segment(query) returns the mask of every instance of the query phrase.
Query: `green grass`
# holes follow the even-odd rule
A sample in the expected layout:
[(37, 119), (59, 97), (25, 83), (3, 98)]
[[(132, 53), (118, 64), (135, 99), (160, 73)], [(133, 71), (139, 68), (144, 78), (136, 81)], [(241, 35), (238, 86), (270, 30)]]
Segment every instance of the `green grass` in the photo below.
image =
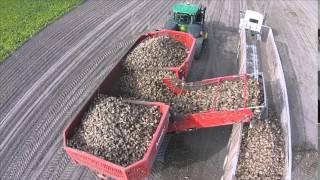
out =
[(31, 37), (60, 16), (67, 12), (75, 6), (80, 4), (84, 0), (0, 0), (0, 62), (4, 60), (14, 51), (19, 47)]

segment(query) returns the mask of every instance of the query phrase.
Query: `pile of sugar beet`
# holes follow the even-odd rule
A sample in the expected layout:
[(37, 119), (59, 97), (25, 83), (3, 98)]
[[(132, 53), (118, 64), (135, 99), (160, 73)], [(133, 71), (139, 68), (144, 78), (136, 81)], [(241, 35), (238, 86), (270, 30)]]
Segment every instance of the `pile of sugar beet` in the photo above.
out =
[(280, 121), (275, 112), (269, 111), (269, 118), (262, 119), (256, 116), (254, 118), (254, 125), (251, 129), (249, 126), (245, 126), (243, 131), (241, 144), (239, 161), (236, 174), (237, 179), (242, 180), (251, 180), (262, 179), (279, 180), (283, 179), (284, 174), (285, 160), (285, 149), (284, 151), (285, 143), (280, 125)]
[[(159, 108), (132, 104), (129, 100), (139, 100), (153, 102), (162, 102), (170, 105), (170, 113), (172, 118), (177, 118), (192, 113), (207, 111), (212, 109), (221, 110), (236, 109), (244, 106), (244, 83), (242, 80), (232, 81), (225, 81), (218, 84), (212, 84), (204, 86), (188, 86), (180, 80), (176, 79), (176, 75), (171, 71), (167, 70), (168, 67), (177, 67), (181, 65), (187, 56), (188, 49), (181, 43), (167, 36), (161, 36), (148, 39), (137, 45), (126, 57), (123, 63), (124, 71), (112, 90), (108, 95), (100, 95), (93, 103), (81, 123), (76, 129), (73, 136), (68, 142), (69, 146), (85, 151), (109, 161), (122, 166), (127, 166), (138, 160), (142, 159), (148, 148), (160, 120), (161, 114)], [(261, 82), (249, 78), (247, 91), (248, 97), (246, 106), (257, 106), (261, 104), (263, 98)], [(176, 85), (182, 88), (185, 93), (176, 96), (163, 82), (163, 78), (168, 78), (175, 79)], [(221, 98), (215, 98), (219, 89)]]

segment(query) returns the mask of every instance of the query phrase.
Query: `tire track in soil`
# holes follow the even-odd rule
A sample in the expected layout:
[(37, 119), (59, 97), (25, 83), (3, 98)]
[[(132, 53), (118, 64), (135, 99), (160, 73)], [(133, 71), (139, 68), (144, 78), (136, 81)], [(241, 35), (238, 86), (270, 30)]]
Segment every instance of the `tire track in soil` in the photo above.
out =
[[(92, 10), (93, 7), (90, 7), (92, 3), (86, 6), (88, 10), (86, 11), (80, 11), (77, 15), (77, 16), (68, 21), (66, 21), (71, 15), (75, 11), (72, 11), (67, 15), (62, 18), (58, 21), (50, 25), (33, 38), (28, 41), (37, 41), (37, 46), (35, 46), (29, 45), (33, 43), (27, 43), (23, 46), (21, 48), (21, 52), (17, 52), (20, 54), (24, 54), (29, 57), (37, 56), (37, 54), (44, 54), (42, 53), (44, 52), (40, 51), (43, 47), (48, 46), (48, 43), (52, 43), (50, 45), (50, 47), (56, 46), (55, 42), (51, 42), (54, 41), (55, 40), (60, 41), (59, 37), (63, 37), (63, 39), (70, 35), (70, 30), (74, 30), (76, 25), (78, 27), (83, 24), (83, 19), (84, 18), (80, 16), (88, 16), (85, 20), (89, 18), (93, 18), (95, 14)], [(12, 61), (11, 63), (10, 61), (10, 66), (20, 64), (19, 61)], [(56, 26), (63, 26), (62, 28), (60, 27), (60, 31), (56, 31)], [(11, 70), (13, 71), (2, 71), (7, 74), (9, 72), (11, 73), (15, 71)], [(60, 32), (66, 32), (66, 29), (69, 29), (67, 34), (63, 34)], [(6, 61), (0, 67), (0, 68), (5, 66)], [(85, 28), (90, 27), (89, 23)], [(1, 77), (4, 77), (4, 75), (0, 73)], [(109, 6), (109, 10), (113, 9)], [(88, 14), (91, 13), (90, 17)], [(80, 6), (78, 9), (82, 8)], [(42, 40), (37, 40), (37, 39), (41, 39)], [(90, 20), (87, 22), (91, 22)], [(45, 37), (48, 36), (48, 38)], [(81, 13), (83, 14), (78, 14)]]
[[(100, 40), (94, 44), (90, 43), (90, 37), (95, 37), (96, 33), (102, 33), (103, 27), (108, 23), (116, 20), (110, 17), (110, 19), (108, 19), (98, 26), (92, 32), (87, 34), (79, 43), (63, 56), (52, 66), (50, 68), (45, 75), (35, 82), (31, 88), (27, 92), (20, 100), (15, 107), (11, 109), (9, 113), (5, 116), (4, 120), (0, 124), (0, 130), (6, 131), (4, 128), (4, 124), (7, 130), (11, 130), (10, 125), (4, 123), (20, 112), (28, 116), (28, 112), (20, 111), (23, 106), (30, 109), (31, 104), (27, 106), (23, 103), (28, 103), (32, 102), (34, 107), (37, 104), (33, 102), (28, 100), (28, 98), (32, 98), (32, 93), (36, 92), (37, 88), (38, 88), (43, 84), (41, 83), (46, 83), (46, 79), (50, 77), (56, 77), (52, 74), (56, 72), (57, 67), (69, 65), (64, 69), (60, 68), (63, 70), (56, 79), (57, 80), (67, 73), (69, 69), (75, 66), (79, 62), (67, 61), (67, 62), (71, 64), (65, 64), (66, 60), (72, 56), (77, 50), (86, 45), (89, 45), (88, 49), (84, 49), (79, 56), (85, 56), (86, 53), (88, 53), (97, 47), (97, 44), (103, 40)], [(0, 145), (0, 149), (4, 149), (4, 147), (7, 141), (7, 138), (11, 137), (11, 134), (15, 131), (12, 131), (8, 133), (2, 133), (7, 136), (5, 138), (0, 135), (0, 139), (4, 139)], [(50, 88), (55, 84), (51, 82), (47, 89), (52, 89)], [(15, 129), (21, 124), (15, 122), (15, 127), (12, 129)], [(39, 96), (43, 96), (48, 93), (45, 92)], [(41, 100), (38, 96), (36, 102)], [(118, 11), (120, 15), (120, 13), (127, 9), (123, 9), (123, 11)], [(134, 3), (130, 4), (134, 6)], [(119, 14), (115, 14), (116, 17)], [(108, 34), (105, 31), (104, 34)], [(91, 41), (95, 41), (93, 38)], [(23, 119), (25, 118), (20, 118)]]
[[(45, 94), (47, 94), (46, 92)], [(121, 34), (121, 33), (120, 32), (120, 34)], [(59, 78), (58, 77), (58, 79), (59, 79)], [(50, 89), (50, 88), (49, 87), (49, 89)], [(38, 97), (38, 99), (39, 99), (39, 98)]]
[[(64, 98), (68, 104), (57, 109), (57, 114), (54, 116), (50, 116), (50, 110), (44, 115), (47, 115), (43, 118), (48, 120), (43, 123), (45, 124), (37, 123), (35, 127), (31, 133), (37, 133), (35, 134), (31, 134), (26, 141), (33, 145), (31, 149), (26, 143), (22, 144), (21, 150), (17, 152), (22, 151), (22, 155), (18, 154), (18, 156), (22, 156), (21, 158), (14, 155), (13, 164), (9, 164), (9, 170), (6, 171), (3, 177), (11, 179), (10, 175), (7, 176), (8, 172), (12, 172), (11, 175), (17, 175), (19, 178), (20, 170), (25, 169), (30, 161), (32, 159), (35, 164), (37, 164), (34, 157), (31, 156), (38, 152), (38, 156), (46, 152), (42, 147), (51, 147), (51, 144), (45, 146), (40, 146), (48, 137), (53, 132), (45, 131), (48, 129), (56, 130), (54, 139), (58, 139), (61, 135), (62, 130), (66, 123), (66, 122), (56, 125), (57, 122), (53, 123), (54, 120), (62, 118), (62, 113), (68, 113), (67, 110), (73, 106), (75, 101), (78, 100), (81, 94), (82, 93), (87, 90), (87, 94), (91, 87), (96, 87), (98, 83), (93, 83), (96, 81), (91, 81), (92, 84), (88, 83), (81, 87), (81, 83), (73, 83), (78, 85), (74, 88), (73, 88), (69, 95), (68, 93), (69, 98), (64, 96)], [(91, 69), (91, 75), (93, 70), (91, 66), (86, 69)], [(82, 76), (84, 76), (88, 73), (83, 71)], [(78, 78), (84, 81), (84, 78), (80, 77)], [(51, 143), (54, 141), (48, 141), (46, 143)], [(61, 89), (64, 89), (65, 86), (61, 86)], [(43, 108), (44, 113), (47, 111)], [(74, 97), (74, 98), (70, 100), (70, 97)], [(110, 62), (114, 65), (116, 63)], [(69, 117), (71, 114), (65, 116)], [(111, 70), (108, 67), (107, 70)], [(54, 95), (52, 98), (56, 98)], [(41, 147), (42, 150), (38, 149)], [(112, 68), (113, 66), (109, 64)], [(59, 101), (56, 103), (60, 103)], [(96, 75), (98, 74), (93, 74)]]
[(80, 177), (83, 172), (85, 168), (82, 166), (80, 166), (76, 164), (72, 161), (69, 158), (69, 162), (66, 166), (64, 170), (61, 174), (61, 175), (60, 179), (63, 180), (75, 180), (80, 179)]
[[(32, 66), (27, 69), (34, 67), (35, 70), (36, 69), (36, 73), (32, 73), (30, 77), (28, 76), (24, 76), (26, 77), (33, 81), (37, 80), (39, 77), (39, 73), (40, 75), (42, 74), (37, 72), (38, 71), (45, 72), (46, 68), (44, 67), (50, 67), (49, 65), (53, 64), (51, 63), (53, 62), (47, 61), (46, 60), (44, 65), (39, 67), (38, 61), (32, 61), (36, 63), (30, 65)], [(16, 86), (21, 87), (26, 87), (23, 89), (28, 89), (28, 86), (32, 85), (32, 82), (27, 81), (23, 78), (18, 77), (16, 80), (18, 83), (16, 83)], [(46, 57), (42, 59), (55, 59), (55, 57), (49, 56)], [(13, 95), (17, 94), (14, 92), (13, 91), (12, 96), (13, 98), (18, 99), (19, 97)], [(8, 103), (9, 99), (11, 104), (13, 104), (15, 101), (9, 98), (7, 101)], [(78, 38), (78, 36), (77, 37), (73, 37), (72, 39), (74, 42), (75, 43)], [(7, 88), (18, 90), (21, 90), (21, 88), (12, 88), (11, 86)], [(46, 51), (49, 52), (49, 55), (53, 54), (57, 51)], [(16, 72), (17, 74), (21, 74), (21, 76), (22, 76), (26, 73), (22, 72)], [(88, 24), (83, 31), (89, 28), (90, 26), (90, 24)], [(73, 35), (76, 33), (74, 32), (69, 32), (68, 35)], [(0, 117), (5, 115), (7, 113), (2, 111), (4, 113), (1, 113)], [(62, 39), (61, 41), (66, 41), (66, 38), (68, 41), (68, 36), (67, 37)], [(71, 44), (68, 46), (70, 46), (74, 45), (68, 42), (67, 41), (66, 45)], [(7, 106), (5, 107), (8, 107), (8, 105), (5, 101), (3, 104)], [(68, 48), (63, 47), (61, 48), (60, 46), (59, 51), (64, 48), (66, 49)], [(59, 52), (54, 55), (58, 55), (62, 53), (64, 52)], [(8, 78), (2, 78), (4, 76), (1, 76), (1, 79), (3, 81), (2, 79), (10, 79)], [(16, 68), (10, 68), (14, 71), (16, 71)], [(11, 80), (9, 82), (12, 84), (15, 82)], [(6, 84), (2, 82), (3, 86), (6, 87)], [(17, 77), (12, 75), (11, 75), (10, 77)], [(53, 48), (54, 50), (59, 49), (57, 48)], [(17, 81), (22, 81), (22, 83), (20, 83)], [(77, 35), (81, 35), (80, 32)], [(42, 58), (43, 55), (42, 54), (40, 58)], [(7, 110), (11, 109), (12, 108), (8, 108)], [(59, 42), (56, 44), (59, 45)], [(45, 52), (44, 55), (46, 55)], [(33, 69), (29, 69), (32, 70), (34, 70)]]
[[(49, 176), (51, 177), (52, 175), (46, 173), (50, 173), (51, 171), (48, 172), (48, 169), (54, 169), (58, 167), (59, 167), (60, 170), (62, 166), (63, 168), (64, 166), (59, 165), (60, 161), (59, 160), (57, 164), (56, 162), (55, 164), (57, 157), (52, 157), (55, 156), (54, 152), (52, 153), (46, 153), (44, 159), (51, 159), (45, 170), (45, 172), (40, 172), (43, 176), (43, 173), (45, 177)], [(60, 130), (59, 128), (58, 134), (56, 131), (55, 135), (56, 137), (51, 139), (58, 141), (56, 142), (59, 142), (58, 146), (53, 148), (58, 148), (58, 151), (64, 151), (62, 148), (62, 138), (61, 134), (62, 132), (62, 128), (64, 128), (64, 126), (62, 126)], [(42, 163), (47, 163), (43, 161), (41, 162), (42, 164), (38, 166), (41, 167), (36, 169), (39, 171), (40, 171), (40, 169), (47, 165)], [(63, 114), (67, 117), (70, 117), (72, 113), (63, 111), (65, 113), (69, 113), (69, 115)], [(123, 47), (128, 45), (125, 43), (121, 45), (118, 47)], [(73, 96), (71, 95), (75, 92), (72, 92), (67, 95), (69, 96)], [(47, 145), (47, 147), (50, 147), (50, 151), (51, 151), (53, 147)], [(115, 53), (118, 51), (113, 50), (112, 54), (113, 53)], [(57, 112), (61, 112), (62, 111), (58, 109)], [(74, 88), (76, 93), (77, 89), (77, 88)], [(66, 96), (66, 99), (69, 99), (73, 97), (71, 97), (67, 98)], [(91, 85), (86, 86), (89, 88)], [(97, 66), (97, 63), (95, 63), (95, 66)], [(81, 86), (78, 86), (78, 88), (81, 88)], [(92, 86), (96, 85), (97, 84), (93, 84)], [(73, 104), (70, 104), (70, 108), (72, 105)], [(103, 57), (104, 57), (103, 59), (105, 58), (105, 54)], [(51, 157), (46, 157), (46, 156), (50, 156)], [(43, 179), (47, 179), (45, 178), (40, 178)], [(117, 48), (115, 49), (119, 49), (121, 48)], [(114, 62), (114, 61), (115, 60), (111, 61)], [(68, 91), (67, 89), (66, 93)], [(55, 107), (54, 105), (53, 109)], [(100, 72), (102, 71), (97, 71)], [(73, 98), (76, 99), (78, 98)], [(97, 75), (96, 73), (95, 75)], [(95, 77), (94, 75), (93, 77)], [(92, 82), (91, 80), (90, 82)], [(60, 102), (59, 100), (58, 102)], [(67, 123), (66, 121), (65, 123)]]
[[(59, 164), (49, 164), (49, 167), (54, 168), (60, 167), (58, 168), (62, 169), (62, 168), (60, 163), (62, 162), (58, 161)], [(61, 133), (57, 133), (56, 136), (58, 137), (52, 139), (57, 139), (61, 142), (62, 142), (62, 138)], [(126, 45), (128, 44), (126, 43), (123, 44), (125, 45), (120, 45), (120, 47), (127, 46), (125, 47), (130, 47)], [(98, 73), (99, 74), (95, 74), (95, 76), (92, 77), (96, 77), (100, 74), (102, 73)], [(108, 65), (111, 67), (112, 67), (116, 64), (115, 63), (112, 65)], [(111, 62), (117, 62), (114, 60), (118, 60), (116, 58)], [(123, 51), (123, 52), (119, 54), (124, 54), (125, 51), (121, 50)], [(88, 88), (92, 85), (88, 85), (88, 87), (87, 88), (83, 88), (86, 89)], [(60, 145), (58, 148), (61, 148), (62, 151), (62, 147)], [(53, 176), (49, 174), (50, 175), (45, 175), (48, 176)], [(73, 104), (70, 104), (70, 108), (72, 105)], [(43, 173), (41, 174), (47, 174), (45, 173), (41, 172)], [(39, 178), (42, 179), (46, 179), (44, 178)], [(100, 71), (102, 70), (98, 71), (98, 72), (102, 72)], [(101, 80), (104, 78), (100, 78)], [(117, 52), (112, 52), (115, 53)], [(104, 57), (106, 56), (105, 54)], [(94, 84), (97, 85), (99, 84)], [(80, 85), (79, 88), (81, 87)], [(73, 94), (72, 92), (71, 95)], [(62, 128), (64, 127), (63, 125)], [(118, 47), (117, 49), (119, 49)], [(92, 82), (91, 80), (90, 82)], [(87, 95), (86, 97), (88, 97)], [(77, 99), (76, 97), (75, 99)], [(62, 132), (62, 129), (61, 130)], [(55, 160), (55, 157), (54, 158)]]
[[(21, 81), (25, 83), (21, 83), (20, 82), (19, 87), (24, 87), (23, 89), (21, 88), (15, 88), (19, 90), (23, 90), (24, 91), (26, 89), (28, 89), (28, 86), (33, 84), (31, 83), (33, 82), (27, 82)], [(32, 73), (32, 76), (35, 76), (33, 79), (30, 80), (33, 81), (37, 80), (37, 78), (34, 78), (39, 75), (37, 74), (41, 74), (39, 73)], [(36, 66), (36, 69), (41, 69), (39, 70), (43, 71), (43, 68), (42, 67), (38, 68), (40, 67), (37, 68)], [(1, 113), (2, 116), (5, 115), (5, 112), (1, 111), (4, 113)], [(11, 105), (12, 104), (15, 102), (11, 102), (13, 100), (10, 100)], [(9, 108), (6, 109), (9, 110), (13, 107), (9, 107)], [(14, 97), (14, 99), (20, 98), (18, 97)], [(7, 105), (9, 104), (5, 103), (6, 105), (6, 107), (8, 107)], [(23, 85), (26, 84), (26, 86)], [(22, 72), (21, 74), (23, 74)], [(11, 88), (10, 86), (9, 88)], [(21, 92), (20, 94), (22, 94)]]

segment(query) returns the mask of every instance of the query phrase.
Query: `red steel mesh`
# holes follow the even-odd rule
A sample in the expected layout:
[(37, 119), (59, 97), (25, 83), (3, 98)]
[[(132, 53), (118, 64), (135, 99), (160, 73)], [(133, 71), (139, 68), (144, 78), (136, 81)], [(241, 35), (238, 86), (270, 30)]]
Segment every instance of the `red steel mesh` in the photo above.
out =
[(229, 125), (236, 123), (243, 122), (250, 122), (253, 115), (252, 111), (246, 107), (247, 95), (247, 83), (248, 75), (244, 74), (246, 75), (227, 76), (209, 79), (204, 80), (196, 82), (189, 83), (185, 83), (183, 87), (179, 87), (173, 82), (176, 80), (168, 79), (164, 79), (163, 82), (175, 93), (173, 94), (179, 95), (185, 93), (193, 88), (195, 89), (201, 87), (214, 84), (219, 86), (221, 82), (226, 81), (243, 81), (243, 108), (228, 110), (219, 111), (215, 108), (217, 105), (222, 90), (218, 88), (218, 91), (214, 93), (216, 94), (212, 100), (214, 105), (212, 109), (206, 112), (202, 112), (193, 114), (188, 114), (170, 124), (169, 127), (168, 132), (184, 131), (195, 128), (205, 128), (218, 126)]

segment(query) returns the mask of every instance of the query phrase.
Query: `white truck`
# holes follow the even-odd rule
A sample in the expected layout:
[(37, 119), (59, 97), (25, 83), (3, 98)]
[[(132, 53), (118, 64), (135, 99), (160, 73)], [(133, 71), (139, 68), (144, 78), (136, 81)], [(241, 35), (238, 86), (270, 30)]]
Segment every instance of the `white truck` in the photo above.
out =
[(240, 18), (239, 29), (240, 31), (246, 29), (244, 30), (249, 30), (252, 34), (253, 35), (257, 35), (258, 40), (261, 40), (261, 31), (264, 21), (264, 16), (256, 11), (248, 10), (244, 12), (242, 11), (240, 11)]

